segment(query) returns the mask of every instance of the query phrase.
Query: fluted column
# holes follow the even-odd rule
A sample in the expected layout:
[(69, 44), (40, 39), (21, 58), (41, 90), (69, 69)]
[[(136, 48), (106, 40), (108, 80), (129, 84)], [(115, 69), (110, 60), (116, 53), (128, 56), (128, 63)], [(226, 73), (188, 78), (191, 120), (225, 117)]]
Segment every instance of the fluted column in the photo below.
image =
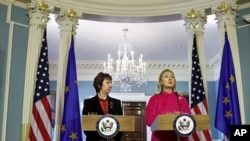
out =
[[(204, 26), (207, 22), (207, 19), (204, 11), (199, 11), (199, 12), (195, 10), (191, 10), (189, 13), (185, 14), (184, 18), (187, 31), (188, 35), (188, 62), (189, 78), (191, 78), (192, 62), (192, 56), (193, 40), (194, 34), (196, 35), (197, 43), (197, 51), (199, 55), (200, 66), (201, 72), (203, 79), (204, 88), (207, 96), (208, 91), (207, 84), (206, 65), (205, 51), (204, 40)], [(191, 93), (191, 84), (189, 79), (189, 93)]]
[(75, 33), (76, 27), (78, 25), (78, 21), (79, 17), (78, 17), (76, 12), (72, 9), (68, 10), (61, 9), (59, 15), (56, 20), (59, 25), (60, 29), (60, 41), (59, 54), (57, 80), (56, 100), (56, 114), (55, 133), (55, 139), (56, 141), (60, 140), (60, 128), (62, 119), (64, 100), (65, 81), (66, 77), (66, 73), (68, 58), (69, 49), (71, 40), (71, 36)]
[(32, 2), (27, 5), (28, 9), (29, 19), (29, 30), (28, 45), (26, 61), (25, 79), (24, 86), (23, 110), (22, 115), (22, 130), (21, 139), (22, 141), (26, 141), (28, 140), (28, 136), (30, 124), (30, 120), (32, 107), (35, 88), (37, 69), (38, 62), (39, 56), (41, 50), (42, 38), (44, 31), (44, 29), (48, 20), (49, 12), (48, 6), (44, 3), (42, 3)]
[(222, 56), (223, 46), (224, 48), (225, 34), (225, 30), (227, 31), (228, 37), (229, 40), (233, 58), (236, 76), (236, 79), (238, 91), (239, 100), (241, 113), (242, 123), (245, 123), (244, 103), (243, 97), (242, 80), (240, 66), (239, 54), (238, 43), (236, 27), (236, 20), (237, 10), (237, 6), (234, 1), (234, 3), (228, 3), (222, 2), (217, 8), (213, 8), (217, 17), (220, 41), (220, 53)]

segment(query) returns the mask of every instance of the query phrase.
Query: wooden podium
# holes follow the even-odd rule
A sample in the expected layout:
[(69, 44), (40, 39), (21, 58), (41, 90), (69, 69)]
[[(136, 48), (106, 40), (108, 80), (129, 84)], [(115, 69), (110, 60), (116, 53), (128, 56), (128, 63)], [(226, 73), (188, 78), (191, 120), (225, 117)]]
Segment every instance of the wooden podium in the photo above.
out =
[[(135, 116), (131, 116), (125, 115), (126, 116), (120, 115), (116, 115), (114, 116), (118, 121), (120, 126), (119, 131), (124, 131), (128, 132), (135, 131)], [(101, 115), (83, 115), (82, 118), (82, 130), (85, 131), (96, 131), (96, 124), (98, 120), (103, 116)]]
[[(173, 125), (175, 118), (179, 115), (177, 114), (167, 114), (165, 115), (158, 115), (158, 116), (155, 120), (151, 126), (151, 130), (153, 131), (158, 130), (174, 130)], [(195, 130), (197, 131), (204, 130), (209, 130), (210, 128), (210, 120), (208, 115), (192, 115), (194, 119), (196, 122), (196, 126)]]

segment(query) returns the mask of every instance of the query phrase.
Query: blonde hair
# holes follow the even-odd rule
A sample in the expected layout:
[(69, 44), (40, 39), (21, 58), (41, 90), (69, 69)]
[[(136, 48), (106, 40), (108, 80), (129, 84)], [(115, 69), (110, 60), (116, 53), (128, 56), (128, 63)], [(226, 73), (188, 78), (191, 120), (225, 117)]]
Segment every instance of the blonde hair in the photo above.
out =
[[(163, 86), (161, 84), (161, 80), (163, 73), (168, 72), (169, 72), (173, 73), (173, 76), (174, 74), (174, 72), (172, 70), (168, 69), (164, 69), (160, 74), (158, 77), (157, 88), (158, 89), (157, 94), (160, 94), (163, 90)], [(173, 90), (177, 89), (176, 88), (176, 80), (174, 76), (174, 79), (174, 85)]]

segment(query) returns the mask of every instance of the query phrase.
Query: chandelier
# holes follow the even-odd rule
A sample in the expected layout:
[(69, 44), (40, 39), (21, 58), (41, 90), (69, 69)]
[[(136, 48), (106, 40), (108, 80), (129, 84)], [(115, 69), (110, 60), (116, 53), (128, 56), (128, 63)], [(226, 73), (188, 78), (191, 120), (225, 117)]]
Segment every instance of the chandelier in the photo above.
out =
[(109, 53), (108, 56), (107, 62), (104, 63), (104, 72), (108, 73), (112, 76), (114, 83), (116, 86), (120, 86), (120, 91), (123, 92), (130, 92), (133, 84), (134, 85), (140, 87), (141, 85), (146, 84), (146, 76), (145, 78), (146, 70), (146, 63), (142, 61), (143, 55), (141, 54), (140, 56), (137, 63), (134, 59), (134, 52), (132, 48), (132, 44), (127, 41), (126, 36), (128, 29), (123, 29), (124, 35), (124, 40), (119, 46), (118, 55), (118, 59), (114, 62)]

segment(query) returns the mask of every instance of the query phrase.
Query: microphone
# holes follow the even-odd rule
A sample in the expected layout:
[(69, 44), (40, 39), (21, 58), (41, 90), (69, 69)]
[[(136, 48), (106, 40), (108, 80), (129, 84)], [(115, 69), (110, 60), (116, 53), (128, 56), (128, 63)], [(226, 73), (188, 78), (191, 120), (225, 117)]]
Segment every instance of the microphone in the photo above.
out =
[(182, 113), (179, 101), (178, 94), (179, 93), (175, 92), (177, 100), (178, 106), (180, 113)]

